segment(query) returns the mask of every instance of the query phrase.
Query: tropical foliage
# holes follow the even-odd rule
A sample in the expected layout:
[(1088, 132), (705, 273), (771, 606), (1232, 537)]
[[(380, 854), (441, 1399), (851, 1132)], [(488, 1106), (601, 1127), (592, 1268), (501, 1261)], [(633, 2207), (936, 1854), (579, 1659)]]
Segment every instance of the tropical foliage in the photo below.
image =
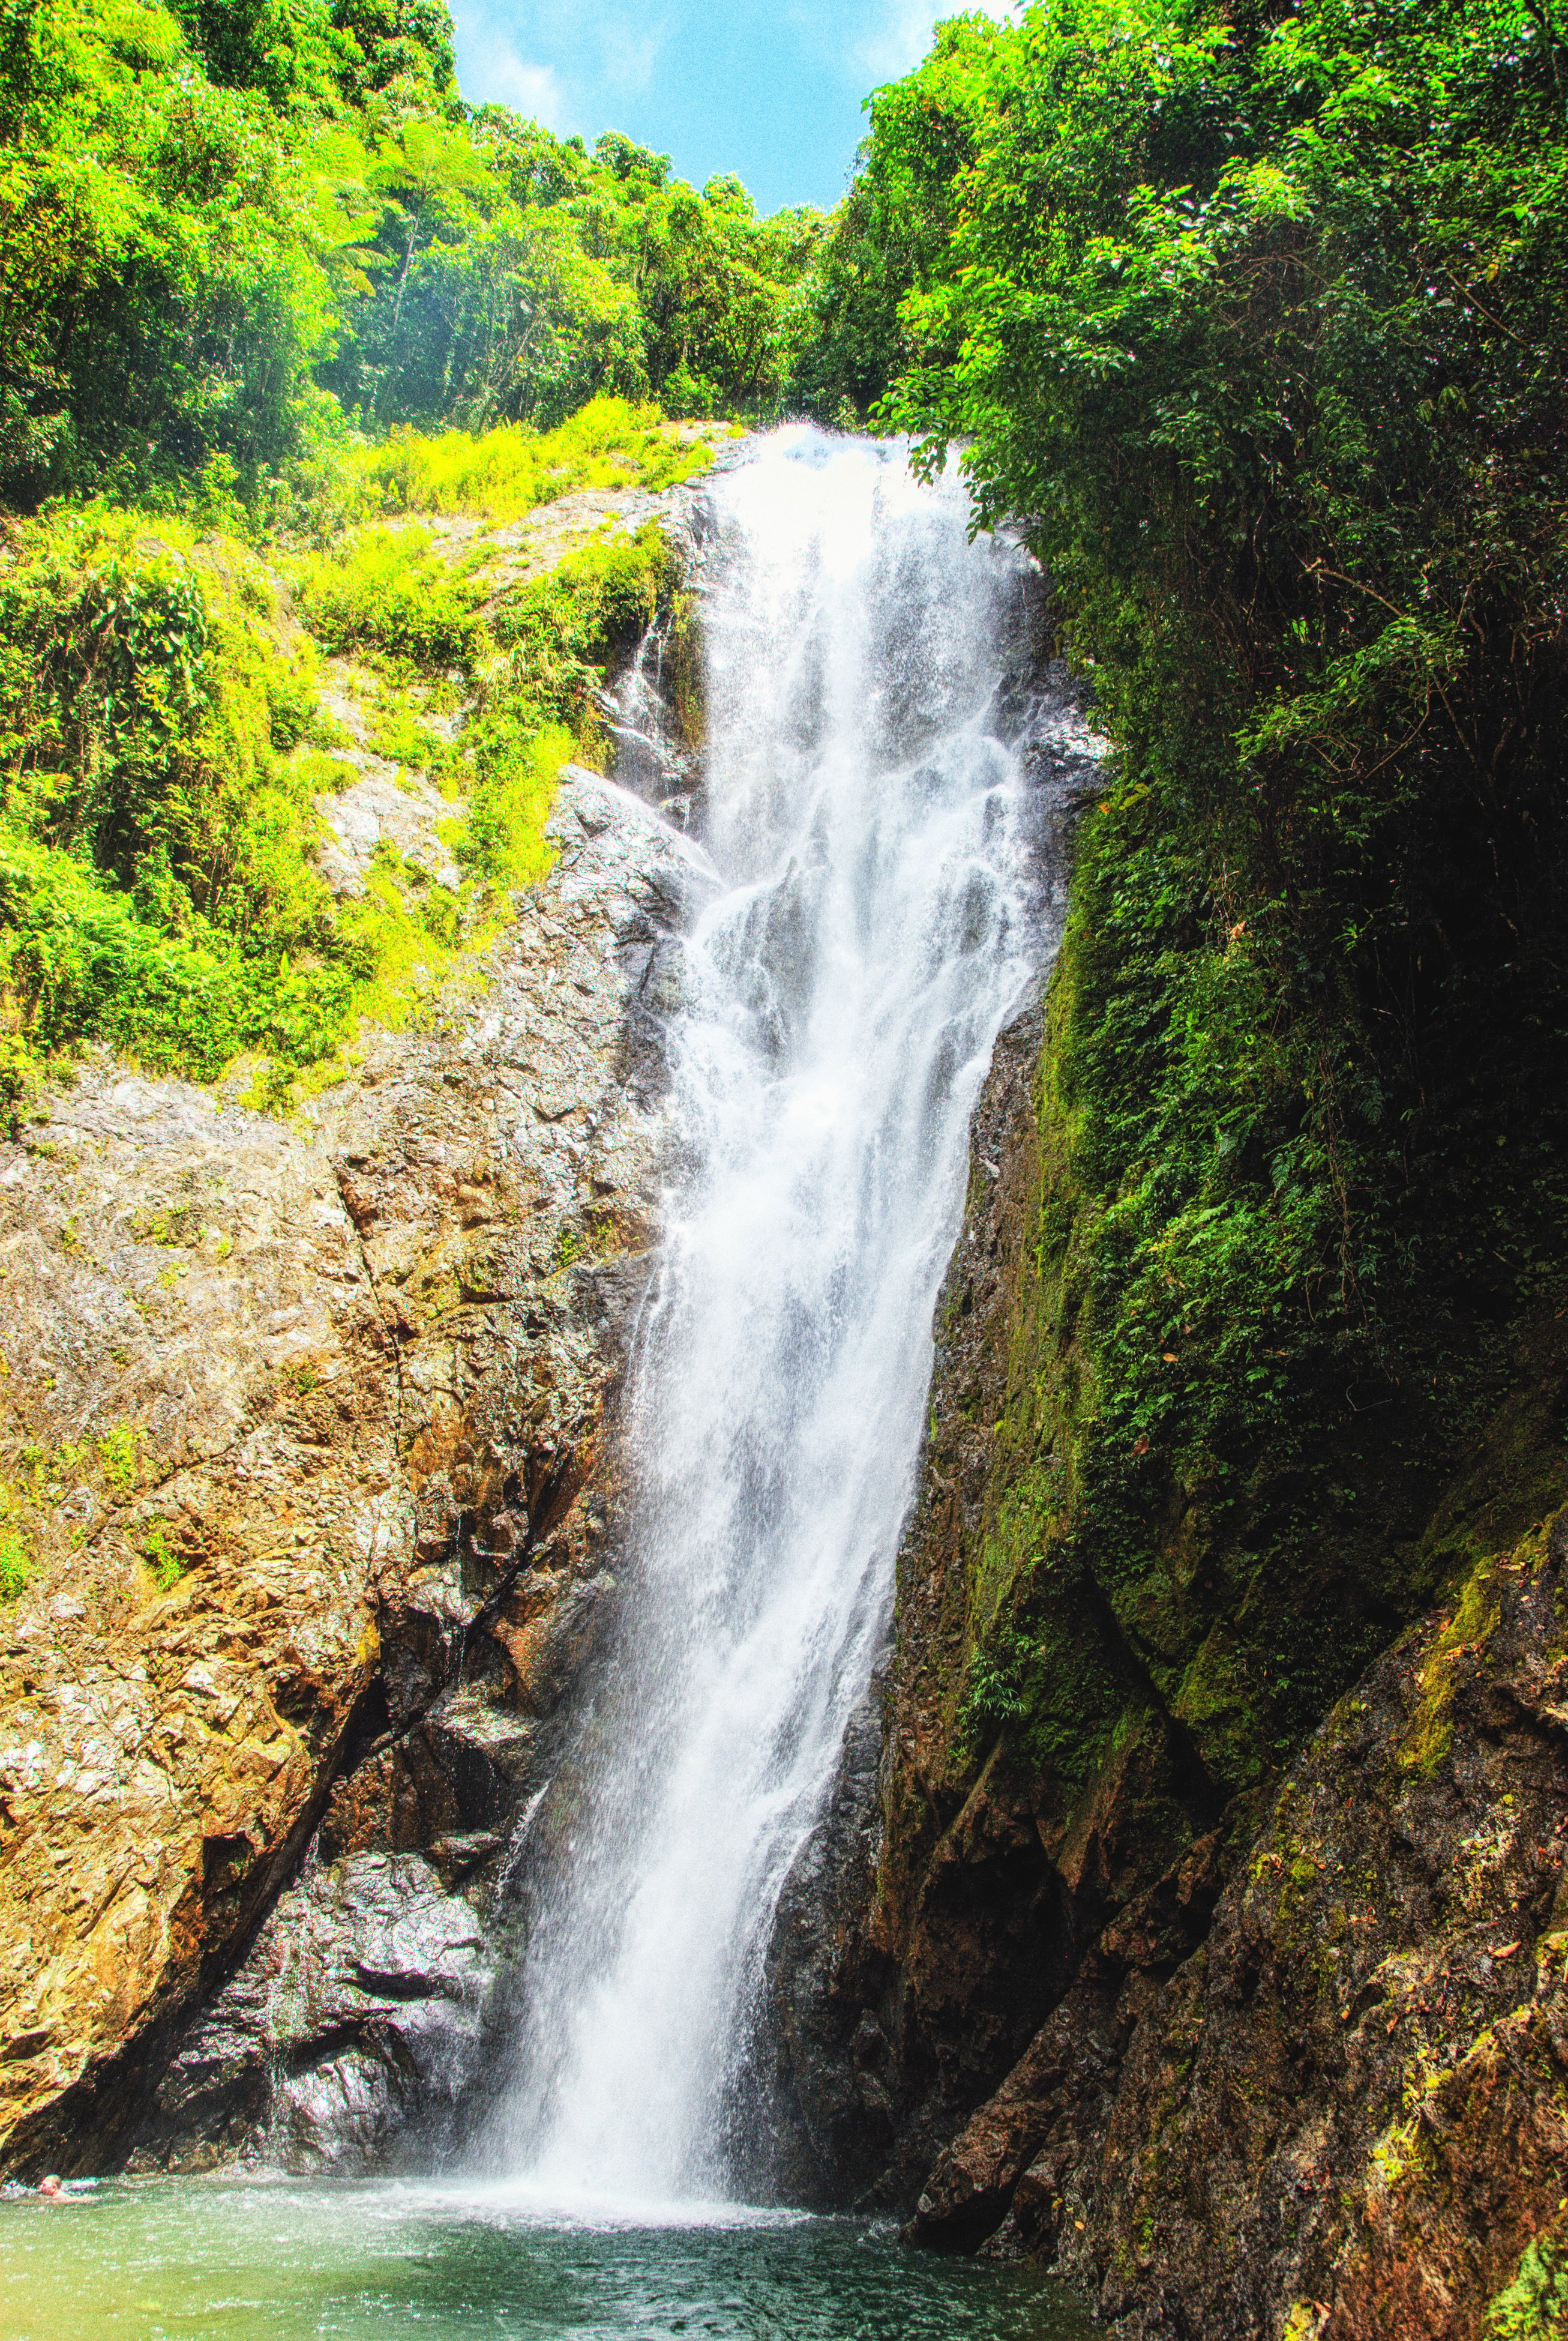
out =
[[(0, 503), (14, 515), (0, 542), (0, 1088), (14, 1108), (44, 1061), (87, 1038), (205, 1078), (247, 1054), (273, 1097), (342, 1048), (362, 1011), (396, 1022), (490, 931), (501, 897), (547, 866), (543, 826), (562, 759), (595, 750), (604, 662), (670, 588), (667, 557), (652, 538), (593, 544), (524, 590), (501, 590), (491, 536), (574, 489), (669, 485), (710, 459), (710, 449), (662, 416), (772, 412), (806, 315), (799, 286), (819, 233), (810, 214), (762, 221), (737, 181), (690, 189), (659, 158), (610, 134), (591, 153), (495, 107), (473, 114), (455, 91), (450, 18), (434, 0), (0, 0)], [(403, 777), (451, 798), (443, 840), (459, 892), (389, 851), (352, 896), (335, 902), (319, 866), (332, 796), (356, 773), (321, 691), (323, 660), (346, 661), (369, 705), (367, 744)]]
[(763, 220), (733, 178), (696, 191), (674, 179), (667, 161), (610, 134), (591, 153), (495, 106), (472, 115), (456, 95), (448, 15), (432, 0), (0, 0), (0, 483), (13, 503), (65, 488), (183, 500), (198, 481), (267, 513), (342, 440), (345, 425), (558, 423), (598, 391), (659, 400), (676, 414), (774, 409), (807, 317), (799, 284), (819, 234), (816, 215), (799, 211)]
[(1054, 583), (1060, 629), (1120, 754), (1082, 827), (1043, 1122), (1052, 1200), (1041, 1233), (1081, 1372), (1062, 1434), (1077, 1459), (1077, 1542), (1140, 1656), (1233, 1778), (1269, 1758), (1433, 1586), (1443, 1555), (1416, 1548), (1438, 1461), (1469, 1449), (1507, 1377), (1503, 1355), (1563, 1292), (1568, 1040), (1563, 768), (1568, 575), (1568, 30), (1534, 0), (1052, 0), (1008, 25), (959, 18), (910, 77), (877, 94), (862, 170), (813, 278), (819, 334), (796, 378), (820, 413), (870, 411), (914, 433), (933, 464), (957, 445), (985, 522), (1019, 520)]
[[(601, 400), (552, 434), (514, 433), (479, 452), (458, 435), (393, 440), (334, 474), (330, 543), (254, 549), (187, 517), (69, 503), (15, 523), (0, 562), (0, 999), (6, 1011), (0, 1091), (15, 1107), (42, 1063), (83, 1039), (103, 1040), (149, 1065), (213, 1077), (241, 1053), (258, 1061), (263, 1096), (282, 1101), (304, 1069), (332, 1062), (362, 1013), (394, 1025), (434, 995), (460, 950), (482, 944), (508, 889), (534, 882), (549, 864), (543, 829), (561, 762), (599, 748), (597, 692), (606, 665), (675, 594), (668, 553), (656, 532), (592, 540), (546, 574), (513, 587), (493, 576), (493, 530), (566, 481), (668, 482), (706, 457), (706, 449), (642, 410)], [(323, 691), (325, 659), (339, 660), (338, 686), (362, 694), (364, 742), (411, 786), (429, 782), (452, 803), (442, 839), (463, 881), (456, 892), (390, 852), (381, 854), (359, 894), (335, 902), (317, 862), (332, 794), (359, 776)], [(454, 552), (402, 513), (412, 482), (433, 519), (447, 503), (477, 524), (471, 550)]]

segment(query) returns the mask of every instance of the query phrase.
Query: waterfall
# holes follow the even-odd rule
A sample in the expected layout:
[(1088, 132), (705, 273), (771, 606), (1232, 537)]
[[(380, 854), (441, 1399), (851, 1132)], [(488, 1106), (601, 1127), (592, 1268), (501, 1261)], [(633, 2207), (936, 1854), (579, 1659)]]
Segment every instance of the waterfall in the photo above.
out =
[(537, 1898), (507, 2123), (507, 2159), (545, 2198), (642, 2206), (721, 2198), (759, 1979), (780, 1884), (824, 1801), (845, 1728), (888, 1631), (898, 1539), (912, 1492), (931, 1363), (933, 1308), (963, 1214), (969, 1119), (1000, 1027), (1026, 993), (1040, 961), (1017, 683), (1027, 669), (1031, 565), (1014, 547), (967, 537), (968, 501), (960, 483), (918, 484), (898, 449), (791, 427), (772, 433), (710, 491), (714, 528), (700, 575), (708, 728), (704, 777), (690, 826), (710, 865), (686, 935), (669, 1045), (675, 1159), (660, 1266), (644, 1311), (626, 1407), (633, 1482), (623, 1640), (586, 1728), (560, 1858)]

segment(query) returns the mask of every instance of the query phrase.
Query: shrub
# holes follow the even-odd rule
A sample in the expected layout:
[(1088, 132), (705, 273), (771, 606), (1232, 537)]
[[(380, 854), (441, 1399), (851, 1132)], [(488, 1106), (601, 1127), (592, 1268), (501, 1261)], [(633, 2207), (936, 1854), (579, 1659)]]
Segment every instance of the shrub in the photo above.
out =
[(24, 1540), (14, 1532), (0, 1536), (0, 1603), (16, 1600), (25, 1590), (33, 1575), (33, 1564)]
[(433, 549), (430, 533), (411, 524), (395, 530), (375, 525), (351, 533), (336, 551), (303, 560), (294, 571), (302, 613), (324, 649), (333, 652), (367, 649), (417, 669), (471, 667), (480, 638), (478, 610), (484, 590), (473, 578), (458, 574)]

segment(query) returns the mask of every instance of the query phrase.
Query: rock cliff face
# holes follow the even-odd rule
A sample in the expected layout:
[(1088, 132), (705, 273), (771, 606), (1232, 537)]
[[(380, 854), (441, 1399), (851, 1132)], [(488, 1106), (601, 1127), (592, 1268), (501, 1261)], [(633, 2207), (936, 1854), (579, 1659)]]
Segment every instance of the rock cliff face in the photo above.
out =
[[(937, 2242), (973, 2239), (992, 2229), (1079, 2276), (1129, 2335), (1434, 2336), (1478, 2332), (1490, 2306), (1532, 2266), (1549, 2276), (1566, 2230), (1562, 2178), (1568, 2149), (1568, 1510), (1514, 1549), (1480, 1565), (1454, 1605), (1408, 1634), (1333, 1711), (1287, 1778), (1255, 1839), (1208, 1839), (1099, 1938), (1073, 1987), (1004, 2084), (940, 2159), (918, 2202), (918, 2229)], [(1188, 1948), (1207, 1888), (1227, 1866), (1232, 1873), (1196, 1950)]]
[[(1563, 1987), (1568, 1515), (1559, 1511), (1567, 1412), (1562, 1310), (1538, 1305), (1511, 1329), (1510, 1379), (1410, 1551), (1440, 1557), (1441, 1596), (1335, 1703), (1287, 1771), (1241, 1782), (1160, 1677), (1156, 1649), (1097, 1583), (1092, 1551), (1025, 1618), (1077, 1700), (1010, 1706), (986, 1678), (987, 1629), (1010, 1615), (998, 1559), (1007, 1507), (1027, 1486), (1032, 1550), (1047, 1553), (1074, 1509), (1071, 1394), (1087, 1374), (1062, 1255), (1072, 1240), (1050, 1104), (1054, 1036), (1037, 1015), (1004, 1035), (974, 1131), (968, 1215), (939, 1310), (929, 1444), (899, 1563), (897, 1641), (841, 1768), (834, 1802), (789, 1880), (771, 1961), (769, 2043), (782, 2187), (820, 2202), (882, 2203), (913, 2213), (910, 2234), (936, 2248), (1037, 2254), (1075, 2278), (1129, 2336), (1479, 2336), (1491, 2312), (1522, 2317), (1568, 2307), (1562, 2173), (1567, 2109)], [(1166, 1588), (1203, 1582), (1192, 1551), (1165, 1561)]]
[(379, 1041), (353, 1078), (289, 1127), (212, 1094), (94, 1061), (0, 1162), (0, 1336), (34, 1513), (50, 1523), (45, 1570), (9, 1615), (2, 1672), (0, 1954), (7, 1993), (0, 2149), (12, 2171), (100, 2168), (118, 2158), (197, 2163), (267, 2140), (291, 2162), (384, 2157), (397, 2111), (451, 2088), (484, 1973), (476, 1927), (525, 1805), (549, 1774), (555, 1722), (613, 1590), (615, 1453), (606, 1420), (652, 1225), (660, 1071), (645, 1006), (684, 877), (680, 840), (636, 802), (587, 772), (568, 771), (554, 819), (557, 866), (432, 1030)]

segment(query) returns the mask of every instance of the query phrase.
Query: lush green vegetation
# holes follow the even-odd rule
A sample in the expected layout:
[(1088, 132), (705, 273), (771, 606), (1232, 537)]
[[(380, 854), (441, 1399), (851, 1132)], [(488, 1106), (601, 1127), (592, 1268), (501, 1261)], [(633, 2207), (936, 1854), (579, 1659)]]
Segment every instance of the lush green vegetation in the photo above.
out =
[[(479, 513), (496, 524), (515, 521), (558, 497), (584, 489), (638, 486), (658, 491), (690, 477), (710, 459), (705, 441), (668, 432), (654, 412), (633, 408), (622, 400), (600, 394), (583, 406), (568, 423), (542, 434), (525, 424), (501, 425), (480, 435), (457, 428), (432, 436), (403, 432), (355, 448), (331, 483), (347, 510), (358, 518), (372, 513)], [(339, 513), (318, 496), (312, 516), (317, 527)]]
[[(1021, 518), (1057, 588), (1059, 624), (1118, 752), (1103, 800), (1085, 816), (1042, 1093), (1041, 1312), (1026, 1342), (991, 1539), (978, 1569), (973, 1721), (1004, 1722), (1059, 1758), (1089, 1614), (1192, 1729), (1215, 1776), (1236, 1784), (1265, 1769), (1466, 1549), (1538, 1500), (1564, 1459), (1555, 1402), (1484, 1435), (1511, 1390), (1555, 1387), (1568, 1219), (1563, 784), (1568, 329), (1568, 42), (1528, 0), (1333, 0), (1220, 8), (1202, 0), (1053, 0), (1012, 26), (959, 19), (913, 75), (877, 95), (864, 169), (814, 280), (819, 335), (799, 376), (820, 413), (868, 408), (918, 433), (933, 463), (958, 439), (983, 520)], [(1444, 1478), (1464, 1461), (1475, 1514), (1438, 1509)]]
[(1548, 2336), (1561, 2331), (1568, 2312), (1568, 2275), (1551, 2242), (1542, 2238), (1528, 2245), (1514, 2280), (1488, 2306), (1485, 2327), (1486, 2341), (1548, 2341)]
[[(658, 533), (598, 538), (531, 583), (497, 589), (487, 526), (454, 558), (422, 525), (372, 519), (342, 525), (344, 511), (399, 513), (411, 478), (481, 519), (491, 485), (504, 516), (565, 483), (677, 477), (707, 453), (642, 411), (605, 400), (551, 435), (514, 431), (497, 450), (405, 435), (335, 474), (332, 550), (254, 549), (174, 515), (69, 503), (17, 523), (0, 565), (0, 677), (7, 712), (0, 743), (6, 784), (0, 839), (0, 983), (8, 1011), (0, 1075), (14, 1110), (45, 1061), (86, 1038), (104, 1041), (150, 1066), (213, 1077), (242, 1053), (257, 1060), (260, 1097), (283, 1101), (308, 1068), (332, 1065), (362, 1014), (394, 1026), (439, 988), (461, 949), (483, 943), (506, 889), (535, 882), (549, 863), (542, 832), (561, 762), (599, 744), (594, 693), (605, 664), (675, 592)], [(377, 697), (365, 712), (367, 743), (411, 775), (424, 773), (454, 802), (444, 840), (466, 877), (458, 893), (383, 850), (359, 896), (335, 903), (316, 863), (324, 798), (356, 776), (321, 697), (323, 655), (347, 654)], [(470, 715), (455, 742), (439, 722), (462, 703)]]
[[(1477, 1449), (1523, 1354), (1553, 1371), (1563, 1247), (1563, 377), (1568, 339), (1568, 45), (1535, 0), (1051, 0), (1012, 25), (956, 19), (916, 73), (876, 95), (857, 184), (836, 215), (759, 218), (736, 181), (683, 187), (661, 160), (610, 134), (592, 150), (457, 96), (440, 0), (0, 0), (0, 489), (13, 514), (0, 555), (4, 1079), (15, 1099), (43, 1059), (87, 1037), (207, 1076), (248, 1052), (273, 1096), (335, 1060), (363, 1012), (393, 1021), (431, 993), (545, 860), (542, 826), (561, 760), (594, 750), (603, 664), (674, 589), (656, 538), (598, 538), (551, 571), (526, 555), (531, 516), (566, 491), (684, 477), (709, 451), (660, 417), (815, 413), (908, 428), (934, 463), (958, 440), (984, 521), (1021, 520), (1055, 583), (1059, 626), (1119, 753), (1087, 816), (1042, 1082), (1037, 1289), (977, 1595), (971, 1714), (1061, 1754), (1099, 1634), (1193, 1727), (1216, 1775), (1254, 1778), (1485, 1528), (1438, 1509), (1443, 1474), (1469, 1453), (1526, 1503), (1558, 1432), (1548, 1408)], [(333, 902), (315, 857), (347, 742), (322, 698), (329, 662), (352, 674), (363, 742), (447, 797), (457, 892), (387, 850), (358, 898)]]
[[(660, 159), (610, 136), (592, 155), (494, 109), (472, 115), (454, 92), (449, 19), (438, 0), (0, 1), (0, 497), (15, 516), (1, 547), (0, 1085), (13, 1110), (43, 1061), (88, 1038), (202, 1078), (253, 1056), (263, 1097), (284, 1098), (309, 1067), (332, 1063), (363, 1012), (397, 1022), (491, 929), (500, 894), (546, 867), (542, 828), (561, 761), (595, 744), (592, 690), (629, 624), (670, 582), (652, 543), (595, 547), (523, 594), (498, 593), (493, 533), (577, 488), (670, 484), (710, 460), (703, 440), (668, 425), (649, 394), (693, 417), (777, 402), (817, 224), (804, 215), (761, 223), (735, 183), (683, 188)], [(444, 842), (465, 875), (459, 893), (388, 851), (354, 899), (334, 904), (318, 867), (323, 798), (354, 776), (320, 694), (322, 656), (349, 658), (372, 692), (364, 742), (454, 800)], [(460, 702), (472, 712), (459, 747), (449, 735)]]
[(471, 114), (453, 87), (450, 21), (432, 0), (0, 0), (0, 488), (13, 504), (65, 489), (186, 504), (198, 486), (259, 516), (285, 510), (329, 462), (350, 423), (382, 433), (394, 425), (556, 424), (601, 390), (691, 415), (773, 410), (807, 320), (799, 284), (820, 232), (814, 214), (762, 220), (734, 179), (697, 191), (673, 179), (667, 161), (610, 134), (590, 154), (496, 107)]

